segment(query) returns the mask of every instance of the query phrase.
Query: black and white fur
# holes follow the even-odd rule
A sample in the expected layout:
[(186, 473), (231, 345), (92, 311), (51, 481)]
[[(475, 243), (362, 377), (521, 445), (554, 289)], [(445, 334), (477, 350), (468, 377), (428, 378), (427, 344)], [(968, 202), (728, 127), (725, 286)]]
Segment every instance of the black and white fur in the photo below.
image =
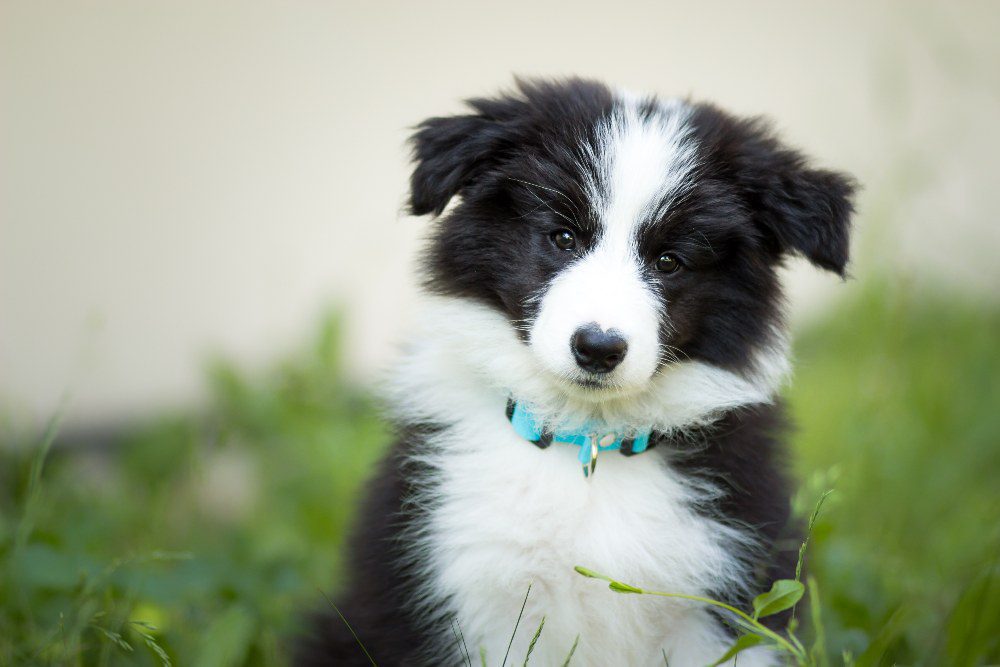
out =
[[(399, 437), (372, 484), (353, 536), (348, 585), (338, 605), (379, 665), (462, 664), (458, 628), (476, 663), (482, 647), (490, 664), (501, 663), (529, 583), (532, 589), (510, 653), (520, 661), (543, 615), (546, 624), (531, 659), (535, 665), (560, 665), (579, 635), (574, 665), (643, 665), (702, 666), (720, 657), (733, 635), (719, 617), (698, 603), (611, 593), (603, 582), (575, 574), (578, 564), (648, 588), (717, 597), (743, 606), (772, 579), (791, 575), (798, 536), (789, 519), (789, 493), (782, 467), (782, 408), (775, 395), (789, 369), (776, 268), (792, 253), (843, 276), (847, 259), (853, 184), (846, 176), (810, 167), (800, 154), (781, 145), (762, 121), (736, 118), (711, 105), (623, 94), (588, 80), (520, 83), (515, 93), (469, 101), (469, 114), (428, 119), (415, 132), (412, 213), (438, 215), (423, 265), (427, 299), (404, 358), (394, 368), (391, 395)], [(572, 427), (593, 419), (623, 431), (652, 429), (655, 448), (636, 456), (602, 453), (594, 477), (585, 480), (571, 445), (538, 448), (516, 435), (504, 414), (508, 397), (527, 403), (550, 426)], [(367, 664), (367, 659), (340, 619), (328, 611), (298, 648), (298, 664)], [(627, 340), (627, 353), (610, 373), (590, 373), (577, 364), (569, 342), (577, 328), (594, 324)], [(740, 666), (774, 664), (774, 655), (762, 648), (741, 655)], [(553, 239), (569, 230), (576, 247), (561, 250)], [(657, 269), (666, 253), (681, 267), (673, 272)]]

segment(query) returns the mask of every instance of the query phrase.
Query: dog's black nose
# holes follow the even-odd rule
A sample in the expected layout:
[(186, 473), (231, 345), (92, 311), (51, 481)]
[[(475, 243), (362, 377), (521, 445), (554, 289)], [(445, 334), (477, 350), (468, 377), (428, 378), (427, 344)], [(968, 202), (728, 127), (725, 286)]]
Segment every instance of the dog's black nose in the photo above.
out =
[(627, 349), (626, 340), (614, 330), (604, 331), (593, 322), (578, 329), (571, 338), (571, 348), (577, 364), (584, 370), (595, 373), (608, 373), (621, 363), (625, 356)]

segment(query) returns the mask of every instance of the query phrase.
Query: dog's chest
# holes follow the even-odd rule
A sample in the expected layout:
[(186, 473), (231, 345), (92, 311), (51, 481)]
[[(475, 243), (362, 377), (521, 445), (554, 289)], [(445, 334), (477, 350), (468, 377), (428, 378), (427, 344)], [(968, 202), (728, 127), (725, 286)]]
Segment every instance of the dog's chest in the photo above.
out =
[(542, 451), (507, 429), (457, 427), (442, 433), (434, 463), (438, 474), (427, 546), (431, 576), (428, 591), (450, 606), (472, 653), (484, 647), (490, 664), (502, 660), (530, 584), (531, 591), (510, 653), (520, 661), (543, 615), (546, 624), (532, 657), (539, 664), (561, 664), (578, 635), (579, 644), (573, 664), (662, 664), (662, 654), (684, 657), (682, 642), (696, 640), (709, 662), (718, 642), (716, 627), (701, 610), (666, 599), (613, 593), (603, 582), (576, 574), (577, 564), (649, 589), (693, 593), (703, 592), (731, 576), (736, 566), (722, 527), (690, 509), (695, 492), (656, 450), (628, 458), (614, 451), (601, 453), (595, 474), (588, 480), (583, 476), (575, 447), (557, 443)]

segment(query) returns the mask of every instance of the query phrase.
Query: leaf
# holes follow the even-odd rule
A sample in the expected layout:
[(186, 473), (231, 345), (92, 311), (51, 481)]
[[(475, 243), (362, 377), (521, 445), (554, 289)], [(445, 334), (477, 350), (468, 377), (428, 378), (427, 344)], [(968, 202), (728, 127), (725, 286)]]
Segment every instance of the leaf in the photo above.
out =
[(753, 601), (754, 619), (772, 615), (793, 607), (803, 596), (805, 588), (801, 582), (787, 579), (781, 579), (775, 581), (769, 591), (755, 597)]
[(609, 585), (610, 589), (616, 592), (621, 593), (642, 594), (644, 590), (618, 581), (611, 581)]
[(880, 628), (872, 638), (862, 654), (855, 659), (857, 665), (875, 665), (882, 664), (882, 660), (886, 653), (895, 641), (904, 634), (916, 611), (911, 608), (906, 608), (901, 606), (892, 611), (885, 620), (880, 623)]
[(752, 634), (746, 634), (739, 637), (724, 655), (711, 665), (711, 667), (716, 667), (730, 660), (743, 651), (761, 644), (765, 640), (760, 635)]
[(573, 568), (578, 573), (589, 578), (594, 578), (601, 579), (607, 581), (612, 581), (609, 577), (600, 574), (588, 568), (578, 565)]
[(505, 667), (507, 659), (509, 656), (510, 651), (525, 609), (526, 605), (532, 586), (533, 585), (529, 584), (519, 613), (503, 660), (501, 667)]
[(585, 577), (599, 579), (609, 582), (609, 588), (615, 592), (626, 593), (641, 594), (645, 592), (641, 589), (615, 580), (605, 575), (603, 575), (592, 570), (579, 565), (574, 567), (575, 571)]
[(986, 664), (991, 661), (988, 655), (991, 645), (997, 645), (997, 619), (1000, 619), (1000, 569), (992, 573), (988, 571), (982, 573), (965, 586), (952, 609), (947, 625), (947, 640), (946, 645), (947, 663), (954, 665)]

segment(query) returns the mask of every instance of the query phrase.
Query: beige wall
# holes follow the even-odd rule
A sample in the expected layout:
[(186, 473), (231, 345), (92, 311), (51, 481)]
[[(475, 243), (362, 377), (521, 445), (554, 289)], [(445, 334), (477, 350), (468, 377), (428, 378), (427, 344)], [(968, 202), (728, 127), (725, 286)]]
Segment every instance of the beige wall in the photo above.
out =
[[(1000, 3), (631, 2), (355, 3), (319, 2), (57, 2), (0, 0), (0, 410), (26, 420), (44, 418), (67, 387), (74, 393), (71, 418), (79, 424), (198, 400), (204, 358), (217, 350), (254, 365), (304, 337), (326, 303), (346, 304), (351, 368), (364, 378), (387, 358), (412, 305), (411, 257), (425, 222), (399, 216), (406, 183), (405, 129), (425, 116), (457, 110), (457, 99), (509, 85), (512, 74), (582, 74), (631, 88), (712, 99), (737, 111), (774, 116), (787, 137), (831, 166), (855, 172), (866, 186), (861, 202), (860, 269), (888, 264), (986, 295), (1000, 282), (996, 156), (1000, 154)], [(798, 268), (790, 276), (795, 311), (801, 318), (822, 304), (837, 282)]]

